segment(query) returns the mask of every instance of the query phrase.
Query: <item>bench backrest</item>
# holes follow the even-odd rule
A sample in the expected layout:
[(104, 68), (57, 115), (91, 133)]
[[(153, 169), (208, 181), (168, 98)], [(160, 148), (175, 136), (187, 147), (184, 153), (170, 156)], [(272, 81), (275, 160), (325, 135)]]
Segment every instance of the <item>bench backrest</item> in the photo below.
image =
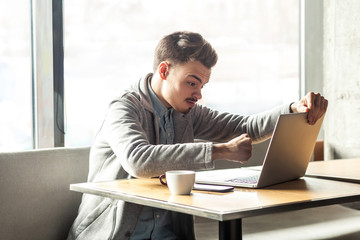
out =
[(65, 239), (72, 224), (76, 216), (81, 199), (81, 194), (69, 191), (69, 184), (74, 183), (85, 182), (87, 179), (88, 169), (89, 147), (82, 148), (58, 148), (17, 152), (0, 153), (0, 233), (1, 239), (14, 239), (61, 240)]

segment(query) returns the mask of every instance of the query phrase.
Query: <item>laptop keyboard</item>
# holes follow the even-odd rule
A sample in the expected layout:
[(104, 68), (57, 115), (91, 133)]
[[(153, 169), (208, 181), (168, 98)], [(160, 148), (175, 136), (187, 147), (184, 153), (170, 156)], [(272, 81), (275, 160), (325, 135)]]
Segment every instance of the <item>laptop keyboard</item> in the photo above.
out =
[(253, 175), (240, 177), (227, 180), (225, 181), (228, 182), (239, 183), (254, 184), (258, 182), (260, 176), (258, 173), (257, 175)]

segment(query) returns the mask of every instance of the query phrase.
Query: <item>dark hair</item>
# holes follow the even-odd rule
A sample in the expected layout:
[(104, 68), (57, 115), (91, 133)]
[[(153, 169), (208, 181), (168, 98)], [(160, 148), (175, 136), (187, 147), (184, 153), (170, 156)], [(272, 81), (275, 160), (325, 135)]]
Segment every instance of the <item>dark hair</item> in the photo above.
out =
[(166, 60), (171, 63), (176, 64), (183, 64), (189, 61), (197, 61), (201, 62), (204, 66), (210, 69), (216, 64), (218, 58), (216, 52), (210, 44), (200, 34), (186, 31), (176, 32), (166, 36), (161, 39), (155, 50), (153, 67), (154, 73), (161, 62)]

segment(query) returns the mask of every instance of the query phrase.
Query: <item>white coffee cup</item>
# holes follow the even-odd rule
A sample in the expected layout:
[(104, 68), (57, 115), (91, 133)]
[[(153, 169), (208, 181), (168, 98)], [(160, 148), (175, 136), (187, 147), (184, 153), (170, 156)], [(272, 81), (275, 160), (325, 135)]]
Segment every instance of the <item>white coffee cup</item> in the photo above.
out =
[[(193, 187), (195, 180), (195, 173), (194, 171), (184, 170), (176, 170), (172, 171), (167, 171), (166, 173), (159, 176), (160, 181), (163, 185), (167, 185), (169, 189), (172, 194), (183, 195), (189, 195)], [(165, 179), (166, 181), (162, 180)]]

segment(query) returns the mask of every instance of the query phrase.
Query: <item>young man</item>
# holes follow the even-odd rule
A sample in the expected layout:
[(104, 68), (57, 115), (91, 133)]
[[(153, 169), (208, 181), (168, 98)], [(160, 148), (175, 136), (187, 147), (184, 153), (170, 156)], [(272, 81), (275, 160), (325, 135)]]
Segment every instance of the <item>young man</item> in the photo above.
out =
[[(146, 178), (156, 177), (168, 170), (185, 169), (191, 170), (212, 169), (216, 160), (225, 159), (231, 161), (245, 162), (251, 157), (252, 143), (262, 141), (270, 137), (279, 114), (308, 111), (308, 124), (314, 124), (327, 110), (327, 101), (319, 94), (310, 93), (298, 102), (278, 107), (267, 112), (251, 116), (242, 116), (219, 112), (196, 103), (202, 98), (201, 91), (203, 86), (209, 82), (212, 67), (217, 63), (217, 54), (210, 44), (197, 33), (185, 32), (177, 32), (162, 38), (155, 51), (154, 73), (146, 75), (132, 88), (111, 103), (105, 120), (95, 140), (90, 153), (90, 167), (88, 181), (104, 181), (117, 179)], [(194, 239), (193, 218), (189, 215), (152, 208), (96, 196), (84, 194), (77, 218), (67, 239)], [(208, 141), (194, 143), (194, 139), (202, 139)]]

